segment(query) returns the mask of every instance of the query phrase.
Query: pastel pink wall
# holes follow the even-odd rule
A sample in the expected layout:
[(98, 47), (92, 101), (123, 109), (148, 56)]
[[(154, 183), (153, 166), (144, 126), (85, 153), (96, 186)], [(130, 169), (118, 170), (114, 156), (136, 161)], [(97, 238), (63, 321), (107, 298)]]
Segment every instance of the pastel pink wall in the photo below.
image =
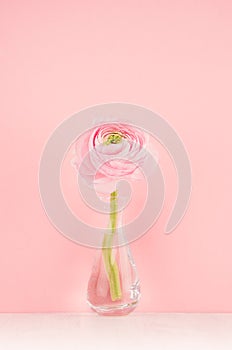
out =
[(192, 163), (193, 189), (190, 207), (184, 219), (173, 234), (169, 236), (163, 235), (163, 229), (171, 210), (176, 189), (175, 171), (167, 154), (161, 150), (161, 165), (165, 173), (167, 194), (164, 210), (158, 222), (148, 234), (133, 244), (132, 248), (140, 274), (143, 294), (138, 311), (211, 311), (232, 312), (232, 278), (231, 189), (232, 167), (231, 157), (232, 139), (231, 135), (232, 27), (232, 1), (220, 0), (197, 1), (193, 0), (97, 1), (86, 1), (67, 0), (56, 1), (2, 0), (0, 4), (1, 48), (0, 60), (1, 78), (1, 114), (0, 141), (1, 145), (0, 198), (1, 227), (0, 240), (0, 312), (89, 311), (85, 301), (85, 293), (93, 256), (93, 250), (76, 245), (62, 236), (50, 225), (40, 203), (37, 180), (39, 160), (45, 142), (56, 126), (66, 118), (84, 108), (96, 104), (114, 101), (127, 102), (142, 105), (163, 115), (177, 131), (186, 145)]

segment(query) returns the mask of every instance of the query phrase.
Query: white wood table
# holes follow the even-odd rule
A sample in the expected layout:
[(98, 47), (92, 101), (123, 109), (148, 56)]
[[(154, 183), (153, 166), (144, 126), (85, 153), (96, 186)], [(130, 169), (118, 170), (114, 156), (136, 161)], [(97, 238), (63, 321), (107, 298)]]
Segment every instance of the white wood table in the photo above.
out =
[(142, 314), (134, 312), (128, 316), (114, 317), (100, 316), (93, 314), (67, 314), (61, 313), (39, 314), (0, 314), (0, 349), (3, 350), (35, 350), (39, 349), (44, 350), (57, 349), (71, 350), (86, 349), (106, 350), (123, 349), (180, 350), (204, 350), (209, 349), (232, 350), (232, 314)]

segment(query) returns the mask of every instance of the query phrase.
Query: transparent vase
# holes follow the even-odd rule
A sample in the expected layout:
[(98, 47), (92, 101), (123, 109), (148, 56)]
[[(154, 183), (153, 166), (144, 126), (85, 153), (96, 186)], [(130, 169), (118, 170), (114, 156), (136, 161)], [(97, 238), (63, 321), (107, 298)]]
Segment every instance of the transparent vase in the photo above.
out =
[(138, 277), (137, 270), (131, 251), (129, 244), (126, 241), (125, 233), (122, 224), (122, 212), (117, 213), (116, 211), (115, 203), (111, 201), (115, 208), (111, 213), (109, 228), (109, 232), (105, 235), (101, 249), (97, 249), (88, 284), (87, 301), (92, 310), (101, 315), (126, 315), (133, 311), (136, 307), (140, 298), (140, 282)]

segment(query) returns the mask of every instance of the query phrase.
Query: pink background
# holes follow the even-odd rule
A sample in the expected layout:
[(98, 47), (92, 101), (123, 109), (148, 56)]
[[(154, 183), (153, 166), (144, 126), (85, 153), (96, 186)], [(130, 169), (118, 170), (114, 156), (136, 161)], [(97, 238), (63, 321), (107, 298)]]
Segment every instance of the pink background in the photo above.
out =
[[(185, 143), (192, 163), (193, 187), (191, 202), (185, 218), (172, 235), (164, 236), (163, 231), (172, 207), (176, 188), (175, 172), (167, 154), (160, 149), (160, 161), (165, 174), (167, 192), (164, 210), (158, 222), (148, 234), (131, 246), (141, 279), (143, 297), (137, 311), (232, 312), (232, 280), (231, 189), (232, 166), (231, 155), (232, 139), (231, 135), (232, 27), (232, 4), (230, 0), (186, 1), (182, 0), (128, 1), (56, 1), (2, 0), (0, 4), (1, 48), (0, 58), (1, 76), (1, 134), (0, 211), (1, 215), (0, 254), (0, 312), (89, 311), (85, 301), (85, 294), (94, 251), (74, 244), (58, 233), (48, 221), (40, 202), (38, 187), (38, 168), (40, 156), (45, 142), (56, 126), (66, 118), (84, 108), (96, 104), (117, 101), (142, 105), (163, 115), (177, 131)], [(86, 213), (84, 206), (80, 209), (80, 214)]]

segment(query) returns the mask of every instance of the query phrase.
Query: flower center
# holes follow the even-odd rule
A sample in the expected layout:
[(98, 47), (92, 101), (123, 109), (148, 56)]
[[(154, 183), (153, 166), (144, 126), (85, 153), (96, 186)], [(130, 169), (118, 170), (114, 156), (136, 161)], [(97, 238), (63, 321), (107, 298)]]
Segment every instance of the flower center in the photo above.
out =
[(117, 144), (121, 143), (124, 136), (120, 133), (118, 132), (115, 132), (111, 133), (107, 136), (105, 142), (103, 143), (107, 145), (112, 144)]

